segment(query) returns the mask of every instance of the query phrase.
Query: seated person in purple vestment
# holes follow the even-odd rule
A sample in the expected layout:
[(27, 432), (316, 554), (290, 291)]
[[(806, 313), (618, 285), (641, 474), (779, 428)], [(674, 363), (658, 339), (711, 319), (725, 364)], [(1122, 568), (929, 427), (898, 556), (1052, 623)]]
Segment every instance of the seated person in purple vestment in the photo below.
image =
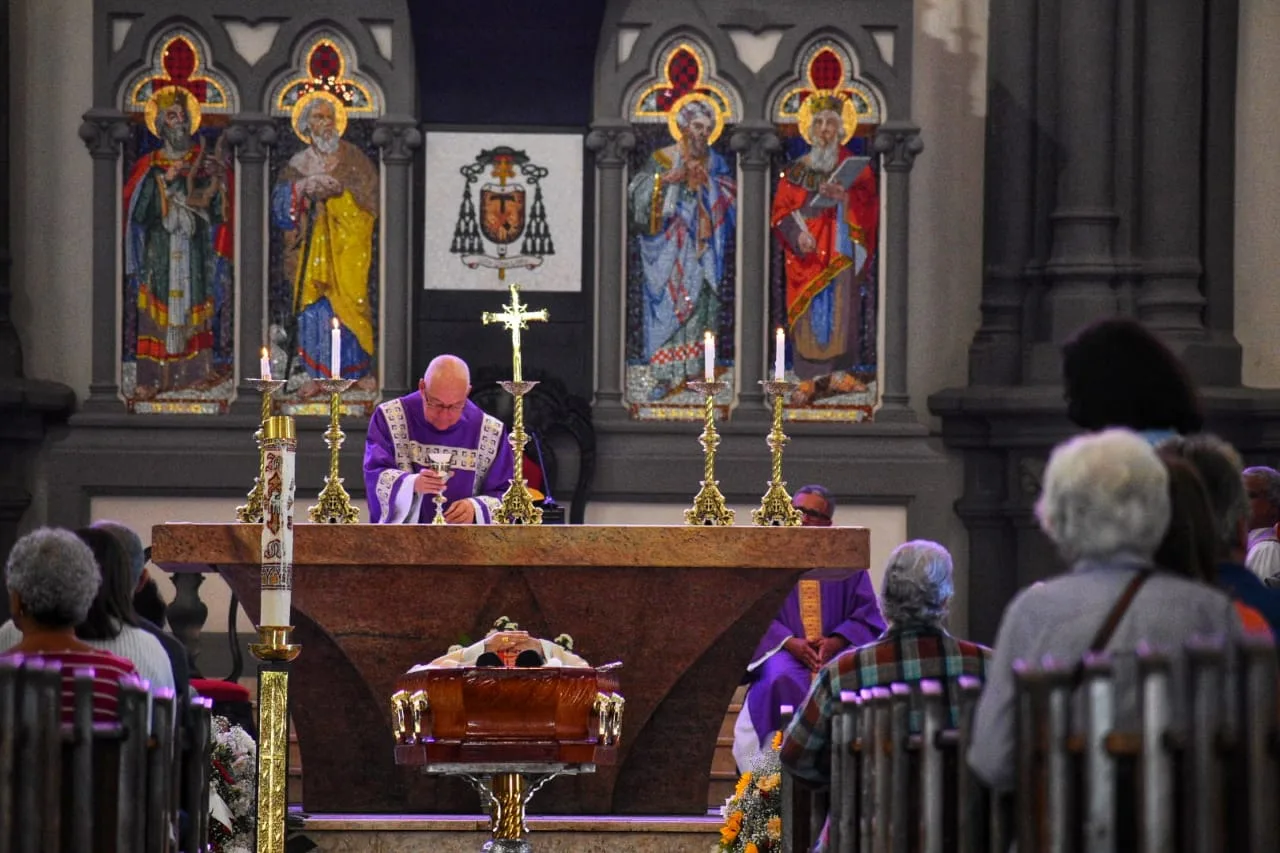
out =
[[(748, 668), (750, 683), (735, 729), (733, 753), (739, 768), (746, 769), (781, 725), (780, 706), (789, 705), (799, 709), (818, 670), (848, 647), (862, 645), (879, 637), (885, 627), (869, 573), (863, 570), (847, 571), (810, 572), (791, 592), (758, 647)], [(803, 513), (803, 526), (830, 527), (835, 506), (833, 496), (822, 486), (808, 485), (797, 490), (792, 504)]]
[[(445, 521), (452, 524), (489, 524), (513, 475), (514, 459), (503, 424), (470, 401), (470, 375), (467, 363), (454, 355), (440, 355), (431, 362), (419, 384), (418, 391), (379, 405), (369, 423), (364, 458), (364, 473), (371, 523), (427, 523), (436, 511), (431, 498), (443, 489)], [(430, 453), (451, 452), (451, 475), (446, 482), (430, 468)]]

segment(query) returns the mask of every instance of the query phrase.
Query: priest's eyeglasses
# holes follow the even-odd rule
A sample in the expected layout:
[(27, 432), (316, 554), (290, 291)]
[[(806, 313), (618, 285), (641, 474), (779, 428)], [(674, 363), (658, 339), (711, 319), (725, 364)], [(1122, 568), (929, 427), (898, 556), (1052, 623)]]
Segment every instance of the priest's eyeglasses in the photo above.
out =
[(453, 404), (446, 404), (427, 396), (425, 405), (429, 410), (448, 413), (459, 412), (463, 410), (467, 402), (465, 399)]

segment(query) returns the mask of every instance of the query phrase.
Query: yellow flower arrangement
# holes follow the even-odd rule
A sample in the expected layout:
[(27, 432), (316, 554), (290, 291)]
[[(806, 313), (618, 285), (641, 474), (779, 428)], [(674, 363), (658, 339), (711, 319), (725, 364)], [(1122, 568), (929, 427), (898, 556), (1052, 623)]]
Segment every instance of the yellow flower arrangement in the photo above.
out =
[(780, 732), (771, 740), (771, 749), (765, 750), (749, 769), (740, 776), (733, 793), (721, 808), (721, 814), (725, 821), (720, 833), (719, 853), (778, 853), (781, 849), (781, 768), (779, 752), (782, 738)]

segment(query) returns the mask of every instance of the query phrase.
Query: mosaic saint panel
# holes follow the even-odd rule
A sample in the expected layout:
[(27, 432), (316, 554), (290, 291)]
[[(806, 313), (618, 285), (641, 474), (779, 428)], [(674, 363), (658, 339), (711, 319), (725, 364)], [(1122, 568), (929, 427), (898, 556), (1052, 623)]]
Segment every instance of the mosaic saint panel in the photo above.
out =
[(658, 78), (640, 86), (629, 110), (638, 142), (630, 154), (628, 196), (625, 401), (636, 419), (701, 418), (703, 398), (686, 385), (704, 375), (704, 334), (711, 331), (716, 340), (714, 371), (717, 379), (730, 383), (717, 399), (726, 407), (733, 398), (737, 221), (737, 161), (727, 142), (733, 124), (740, 120), (741, 108), (736, 95), (710, 75), (706, 51), (691, 41), (683, 40), (663, 51)]
[[(283, 411), (295, 414), (327, 413), (327, 398), (313, 380), (338, 376), (356, 381), (343, 398), (347, 411), (368, 413), (378, 401), (378, 327), (380, 291), (379, 254), (380, 187), (379, 150), (372, 140), (381, 97), (371, 83), (347, 74), (351, 48), (336, 34), (325, 32), (312, 39), (303, 55), (303, 73), (276, 86), (270, 98), (279, 129), (268, 172), (271, 188), (268, 299), (268, 340), (273, 375), (287, 381), (282, 400)], [(332, 344), (334, 328), (339, 331), (337, 353)]]
[(234, 157), (224, 138), (229, 113), (236, 109), (236, 93), (228, 81), (208, 66), (208, 47), (197, 33), (178, 28), (155, 40), (151, 64), (127, 83), (122, 92), (123, 109), (130, 117), (130, 133), (123, 146), (123, 189), (121, 204), (123, 247), (121, 392), (129, 411), (140, 413), (182, 412), (213, 415), (225, 410), (234, 393), (235, 221)]
[(872, 417), (878, 399), (879, 225), (880, 210), (879, 159), (871, 146), (881, 115), (878, 96), (855, 76), (849, 52), (838, 43), (823, 40), (802, 54), (803, 84), (784, 92), (775, 105), (774, 116), (783, 145), (775, 159), (771, 215), (770, 316), (773, 326), (786, 328), (788, 378), (800, 382), (786, 413), (791, 419), (864, 421)]

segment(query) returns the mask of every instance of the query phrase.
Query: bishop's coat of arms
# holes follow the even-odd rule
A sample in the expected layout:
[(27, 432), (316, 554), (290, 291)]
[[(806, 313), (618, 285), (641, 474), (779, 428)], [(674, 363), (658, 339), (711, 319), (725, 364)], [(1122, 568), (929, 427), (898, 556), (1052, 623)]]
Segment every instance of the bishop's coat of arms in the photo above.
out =
[[(507, 269), (519, 268), (532, 270), (540, 266), (545, 257), (555, 253), (554, 244), (547, 224), (541, 182), (550, 171), (531, 162), (526, 153), (506, 146), (481, 151), (474, 161), (463, 166), (459, 170), (465, 179), (459, 213), (449, 251), (459, 256), (462, 263), (472, 270), (481, 267), (496, 269), (501, 280)], [(478, 198), (474, 188), (485, 176), (486, 169), (490, 179), (479, 185)], [(533, 191), (532, 204), (528, 202), (529, 186)]]

